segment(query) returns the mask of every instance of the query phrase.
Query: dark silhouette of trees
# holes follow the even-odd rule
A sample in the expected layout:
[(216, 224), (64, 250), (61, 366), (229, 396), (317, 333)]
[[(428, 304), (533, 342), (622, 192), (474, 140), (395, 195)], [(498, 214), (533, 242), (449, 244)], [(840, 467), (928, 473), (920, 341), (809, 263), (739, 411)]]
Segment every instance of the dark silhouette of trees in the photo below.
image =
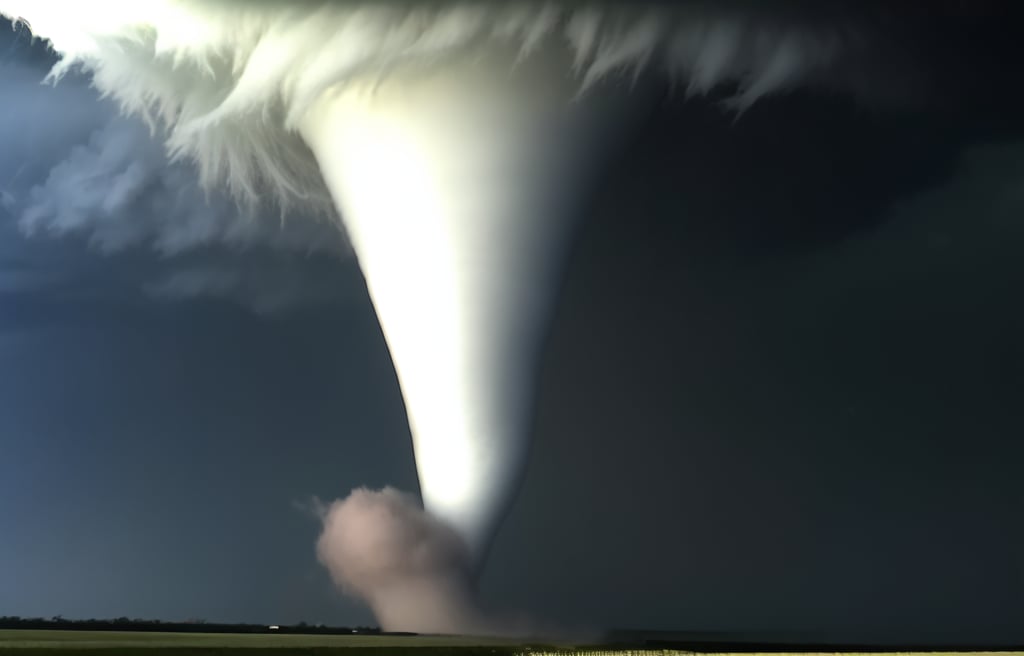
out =
[(120, 617), (113, 619), (95, 619), (73, 620), (57, 615), (48, 619), (39, 617), (25, 618), (18, 616), (0, 616), (0, 629), (67, 630), (112, 631), (150, 631), (194, 633), (284, 633), (309, 634), (381, 634), (380, 628), (374, 627), (330, 627), (322, 625), (311, 625), (304, 621), (291, 625), (279, 625), (274, 629), (262, 624), (235, 624), (211, 623), (201, 619), (191, 619), (184, 622), (170, 622), (149, 619)]

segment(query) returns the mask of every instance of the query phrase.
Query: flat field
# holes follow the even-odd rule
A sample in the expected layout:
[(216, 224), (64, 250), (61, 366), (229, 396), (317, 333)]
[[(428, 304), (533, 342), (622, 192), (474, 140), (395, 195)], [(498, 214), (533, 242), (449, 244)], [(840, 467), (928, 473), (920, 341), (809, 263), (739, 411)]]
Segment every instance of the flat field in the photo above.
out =
[(466, 637), (427, 636), (322, 635), (140, 632), (35, 630), (0, 630), (0, 653), (4, 656), (43, 652), (47, 656), (71, 654), (87, 656), (114, 654), (121, 656), (142, 652), (156, 656), (196, 656), (219, 655), (242, 656), (251, 653), (267, 656), (349, 654), (371, 651), (375, 656), (391, 656), (411, 652), (431, 656), (450, 653), (466, 656), (501, 656), (525, 651), (521, 644), (499, 639)]
[[(318, 656), (368, 654), (375, 656), (583, 656), (692, 656), (698, 652), (675, 650), (651, 649), (613, 650), (607, 648), (562, 645), (554, 646), (528, 645), (503, 639), (447, 636), (302, 635), (288, 634), (244, 634), (19, 630), (0, 630), (0, 656), (125, 656), (141, 653), (145, 656)], [(1007, 656), (1011, 653), (1024, 656), (1024, 652), (913, 652), (917, 656)], [(699, 652), (700, 656), (815, 656), (825, 652), (793, 652), (772, 654), (713, 652)], [(899, 656), (908, 652), (874, 652), (873, 656)], [(843, 653), (828, 652), (829, 656), (847, 656)]]

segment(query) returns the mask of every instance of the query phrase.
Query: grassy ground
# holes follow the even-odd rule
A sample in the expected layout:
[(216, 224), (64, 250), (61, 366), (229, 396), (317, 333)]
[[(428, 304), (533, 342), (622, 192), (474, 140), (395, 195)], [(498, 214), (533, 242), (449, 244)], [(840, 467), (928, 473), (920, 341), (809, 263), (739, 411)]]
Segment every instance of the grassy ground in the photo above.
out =
[[(0, 656), (39, 656), (41, 651), (47, 656), (127, 656), (141, 652), (161, 656), (322, 656), (368, 653), (374, 656), (404, 656), (414, 652), (416, 656), (562, 656), (570, 654), (577, 656), (687, 656), (693, 653), (673, 650), (642, 650), (616, 651), (583, 647), (577, 650), (571, 647), (548, 648), (489, 638), (418, 636), (243, 634), (219, 634), (185, 633), (0, 630)], [(959, 656), (1006, 656), (1009, 652), (958, 652)], [(957, 652), (932, 652), (933, 656), (947, 656)], [(734, 656), (708, 653), (707, 656)], [(898, 652), (890, 652), (885, 656), (897, 656)]]
[(250, 653), (283, 656), (290, 654), (319, 655), (372, 651), (375, 656), (388, 656), (408, 653), (411, 649), (424, 656), (439, 656), (443, 654), (458, 654), (464, 656), (502, 656), (522, 651), (522, 646), (507, 640), (488, 638), (421, 636), (242, 634), (83, 631), (21, 630), (0, 630), (0, 654), (7, 656), (45, 651), (48, 656), (71, 654), (90, 656), (113, 654), (124, 656), (141, 651), (158, 651), (161, 656), (204, 656), (216, 654), (239, 656)]
[(511, 645), (512, 641), (493, 638), (430, 636), (320, 635), (271, 634), (189, 633), (87, 631), (37, 630), (0, 630), (0, 648), (91, 647), (250, 647), (269, 648), (292, 647), (379, 647), (402, 646), (468, 646)]

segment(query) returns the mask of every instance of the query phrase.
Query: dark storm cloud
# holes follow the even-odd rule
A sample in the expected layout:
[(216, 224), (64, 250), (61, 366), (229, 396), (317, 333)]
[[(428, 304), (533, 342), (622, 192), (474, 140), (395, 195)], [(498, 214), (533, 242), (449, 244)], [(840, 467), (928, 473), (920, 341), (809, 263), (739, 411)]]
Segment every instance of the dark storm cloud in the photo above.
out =
[(48, 272), (36, 270), (35, 268), (19, 269), (15, 263), (8, 263), (4, 270), (0, 271), (0, 294), (38, 291), (46, 289), (55, 282), (56, 276)]
[[(838, 285), (852, 273), (880, 284), (888, 279), (911, 280), (922, 286), (935, 285), (940, 276), (962, 276), (964, 280), (984, 280), (995, 272), (994, 268), (1009, 265), (1024, 240), (1024, 140), (971, 144), (962, 151), (947, 182), (899, 199), (889, 207), (876, 228), (814, 255), (815, 265), (840, 279), (833, 282)], [(1021, 277), (1012, 266), (1004, 271), (1005, 280), (993, 279), (985, 284), (1003, 285)], [(869, 260), (874, 264), (869, 269), (857, 265)]]
[[(196, 297), (220, 297), (261, 312), (272, 312), (305, 303), (336, 302), (348, 252), (341, 232), (332, 224), (295, 217), (285, 221), (273, 210), (242, 211), (220, 194), (200, 191), (194, 169), (188, 163), (168, 161), (159, 134), (153, 134), (141, 121), (120, 117), (114, 104), (100, 100), (84, 78), (71, 77), (54, 86), (41, 83), (52, 60), (40, 43), (29, 44), (23, 30), (8, 33), (5, 21), (0, 49), (7, 55), (0, 65), (0, 142), (5, 146), (0, 152), (0, 294), (59, 292), (64, 295), (132, 295), (141, 292), (157, 298), (175, 300)], [(143, 257), (154, 250), (160, 257)]]
[[(17, 228), (16, 214), (20, 198), (38, 181), (45, 179), (51, 166), (63, 156), (69, 146), (103, 124), (111, 109), (97, 100), (82, 80), (75, 80), (64, 88), (54, 89), (39, 85), (40, 68), (9, 58), (0, 64), (0, 144), (0, 223), (0, 276), (3, 280), (2, 294), (41, 292), (64, 281), (73, 273), (89, 268), (88, 257), (67, 252), (64, 244), (27, 243)], [(69, 112), (68, 107), (74, 107), (77, 111)], [(0, 27), (0, 35), (7, 31)]]
[(335, 227), (322, 222), (304, 221), (287, 222), (268, 213), (249, 215), (240, 213), (233, 203), (213, 193), (207, 197), (199, 190), (194, 171), (188, 165), (167, 162), (161, 142), (152, 139), (146, 127), (137, 121), (115, 116), (88, 136), (88, 140), (71, 148), (67, 156), (53, 166), (44, 182), (34, 185), (20, 205), (19, 227), (27, 236), (82, 234), (94, 248), (105, 254), (140, 246), (149, 247), (166, 257), (213, 244), (242, 248), (265, 244), (285, 252), (341, 252), (341, 236)]
[[(647, 188), (655, 198), (632, 217), (635, 232), (623, 233), (618, 192), (610, 192), (583, 237), (552, 337), (536, 446), (522, 497), (496, 549), (484, 590), (546, 616), (631, 626), (810, 629), (858, 640), (1012, 641), (1021, 639), (1024, 528), (1019, 519), (1024, 498), (1017, 483), (1024, 430), (1018, 397), (1024, 378), (1023, 319), (1019, 299), (1024, 280), (1024, 132), (1002, 142), (964, 142), (947, 126), (935, 135), (917, 136), (916, 159), (904, 159), (897, 139), (875, 153), (876, 166), (852, 171), (847, 186), (807, 189), (808, 208), (794, 192), (761, 186), (753, 175), (720, 185), (679, 182), (729, 140), (678, 139), (691, 150), (650, 170), (625, 161), (625, 189)], [(886, 119), (833, 120), (828, 133), (776, 121), (748, 139), (743, 154), (754, 159), (778, 137), (795, 146), (777, 165), (805, 183), (821, 165), (842, 166), (853, 156), (833, 146), (848, 132), (862, 140), (886, 131)], [(823, 239), (807, 240), (807, 228), (734, 248), (761, 223), (744, 217), (794, 217), (808, 224), (837, 222), (854, 202), (864, 217)], [(932, 170), (936, 143), (948, 140), (949, 164), (859, 202), (875, 175), (892, 175), (884, 160), (900, 157), (913, 172)], [(528, 570), (551, 572), (544, 597), (533, 597)], [(716, 233), (705, 226), (729, 217), (732, 229)], [(822, 143), (825, 156), (815, 157), (806, 144)], [(730, 202), (734, 195), (751, 199), (749, 208)], [(611, 276), (606, 267), (612, 256), (619, 265)], [(537, 549), (537, 534), (552, 548)]]

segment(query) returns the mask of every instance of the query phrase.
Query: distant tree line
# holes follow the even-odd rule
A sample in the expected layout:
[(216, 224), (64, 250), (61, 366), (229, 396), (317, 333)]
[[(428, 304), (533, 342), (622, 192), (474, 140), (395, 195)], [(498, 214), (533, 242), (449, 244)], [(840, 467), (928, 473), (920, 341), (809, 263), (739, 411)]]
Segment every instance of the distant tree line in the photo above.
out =
[(25, 618), (17, 616), (0, 616), (0, 629), (72, 630), (107, 631), (143, 631), (209, 633), (282, 633), (305, 634), (384, 634), (378, 627), (357, 626), (353, 627), (331, 627), (323, 625), (313, 625), (303, 622), (291, 625), (237, 624), (211, 623), (201, 619), (194, 619), (181, 622), (167, 622), (159, 620), (121, 617), (112, 619), (95, 619), (77, 620), (67, 619), (59, 615), (48, 619), (39, 617)]

